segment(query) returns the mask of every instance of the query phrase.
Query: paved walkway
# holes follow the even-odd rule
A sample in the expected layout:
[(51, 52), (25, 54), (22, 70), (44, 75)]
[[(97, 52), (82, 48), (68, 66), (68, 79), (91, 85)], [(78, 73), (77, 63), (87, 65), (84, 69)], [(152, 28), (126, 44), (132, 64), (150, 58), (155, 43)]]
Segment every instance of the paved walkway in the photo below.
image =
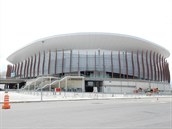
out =
[[(68, 100), (78, 100), (99, 99), (133, 99), (150, 98), (156, 98), (154, 99), (169, 97), (167, 98), (172, 98), (172, 95), (156, 95), (152, 96), (140, 95), (132, 95), (116, 94), (112, 94), (94, 93), (83, 93), (69, 92), (65, 93), (65, 92), (60, 93), (48, 92), (43, 92), (41, 98), (41, 92), (23, 92), (12, 91), (8, 92), (9, 97), (9, 101), (12, 102), (30, 102), (43, 101), (47, 101)], [(0, 102), (1, 104), (4, 100), (5, 91), (4, 93), (4, 91), (0, 91)]]

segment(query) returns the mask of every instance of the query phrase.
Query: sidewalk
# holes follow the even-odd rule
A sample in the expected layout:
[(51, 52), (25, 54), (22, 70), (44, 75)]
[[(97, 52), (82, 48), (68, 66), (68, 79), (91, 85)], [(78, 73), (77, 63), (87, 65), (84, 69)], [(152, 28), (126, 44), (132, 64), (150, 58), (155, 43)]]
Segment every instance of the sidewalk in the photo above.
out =
[[(129, 94), (131, 95), (117, 94), (112, 94), (94, 93), (86, 93), (68, 92), (56, 93), (56, 94), (53, 92), (43, 92), (41, 98), (41, 92), (23, 92), (12, 91), (8, 92), (9, 97), (9, 101), (12, 103), (32, 102), (49, 101), (62, 101), (79, 100), (87, 100), (104, 99), (141, 99), (158, 98), (172, 98), (172, 95), (152, 95), (154, 96), (139, 95)], [(4, 99), (5, 92), (4, 91), (0, 91), (0, 103), (3, 103)]]

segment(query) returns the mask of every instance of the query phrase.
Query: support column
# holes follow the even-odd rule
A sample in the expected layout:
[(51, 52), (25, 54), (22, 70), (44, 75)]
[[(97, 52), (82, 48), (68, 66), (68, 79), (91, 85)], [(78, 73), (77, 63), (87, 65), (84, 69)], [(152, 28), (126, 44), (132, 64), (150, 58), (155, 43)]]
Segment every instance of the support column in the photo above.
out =
[(68, 88), (67, 84), (68, 86), (67, 82), (68, 78), (66, 76), (65, 85), (65, 89), (67, 93)]
[(148, 57), (148, 49), (146, 52), (146, 62), (147, 74), (147, 79), (150, 80), (149, 77), (149, 70)]
[(162, 76), (161, 75), (161, 53), (158, 57), (159, 70), (159, 81), (163, 81), (161, 79)]
[(19, 62), (17, 65), (17, 76), (19, 76), (19, 72), (20, 64)]
[(164, 81), (164, 57), (162, 55), (162, 81)]
[(125, 52), (125, 56), (126, 68), (126, 77), (128, 80), (128, 62), (127, 55), (127, 51)]
[(114, 78), (113, 75), (113, 52), (111, 50), (111, 70), (112, 78)]
[(17, 77), (17, 62), (15, 65), (15, 77)]
[(19, 83), (17, 83), (17, 90), (19, 90)]
[(167, 61), (165, 59), (165, 81), (168, 81), (167, 68)]
[(33, 56), (31, 56), (31, 60), (30, 71), (30, 79), (32, 76), (32, 70), (33, 60)]
[(14, 68), (15, 66), (15, 78), (17, 75), (17, 64), (15, 64)]
[(165, 59), (164, 68), (164, 79), (166, 83), (167, 80), (167, 63)]
[(37, 72), (37, 76), (39, 76), (40, 63), (40, 51), (39, 54), (38, 61)]
[(150, 64), (151, 76), (151, 80), (153, 80), (153, 76), (152, 63), (152, 51), (150, 51)]
[(36, 65), (36, 53), (35, 55), (34, 64), (33, 73), (33, 77), (35, 77), (35, 73)]
[(158, 74), (157, 72), (157, 78), (158, 76), (157, 80), (160, 81), (159, 72), (160, 72), (159, 67), (159, 59), (158, 61), (159, 57), (158, 59), (159, 56), (157, 52), (156, 59), (157, 70)]
[(105, 62), (104, 55), (104, 51), (103, 53), (103, 76), (105, 79)]
[(119, 68), (119, 78), (121, 78), (121, 62), (120, 55), (120, 51), (118, 51), (118, 56)]
[(29, 73), (29, 68), (30, 62), (30, 58), (28, 58), (27, 68), (27, 72), (26, 76), (28, 79)]
[(98, 58), (97, 65), (98, 63), (97, 68), (98, 69), (97, 72), (98, 77), (102, 76), (101, 75), (101, 71), (100, 73), (101, 69), (100, 63), (101, 65), (100, 57), (101, 57), (100, 53), (100, 49), (98, 49)]
[(44, 71), (45, 61), (45, 50), (43, 53), (43, 60), (42, 64), (43, 62), (42, 67), (42, 75), (44, 75)]
[(69, 65), (70, 69), (70, 75), (72, 71), (72, 50), (70, 50), (70, 67)]
[(142, 49), (142, 67), (143, 75), (143, 79), (145, 79), (145, 72), (144, 59), (144, 51)]
[(168, 76), (168, 64), (166, 59), (166, 79), (167, 83), (169, 79)]
[(168, 83), (170, 83), (170, 73), (169, 68), (169, 64), (167, 62), (167, 66), (168, 78)]
[(168, 62), (166, 62), (166, 79), (168, 83), (169, 81), (169, 75), (168, 70), (169, 70), (168, 66)]
[(139, 55), (139, 51), (137, 49), (137, 59), (138, 71), (138, 78), (140, 78), (140, 68)]
[(96, 77), (96, 51), (95, 53), (95, 68), (94, 73), (94, 77)]
[(62, 51), (62, 77), (64, 73), (64, 48)]
[(51, 91), (51, 76), (50, 79), (49, 91)]
[(23, 62), (21, 62), (20, 74), (20, 78), (22, 78), (22, 74), (23, 66)]
[(50, 74), (51, 61), (51, 51), (49, 49), (49, 54), (48, 67), (48, 74)]
[(82, 80), (82, 92), (85, 92), (85, 81), (83, 77)]
[(24, 71), (24, 78), (26, 78), (26, 72), (27, 64), (27, 60), (25, 60), (25, 64)]
[(167, 81), (166, 74), (166, 65), (167, 61), (166, 63), (166, 58), (164, 58), (164, 80)]
[(11, 76), (12, 70), (12, 66), (11, 65), (7, 65), (6, 78), (12, 77)]
[(132, 57), (131, 55), (132, 65), (132, 69), (133, 75), (133, 79), (135, 78), (134, 75), (135, 77), (135, 72), (134, 68), (135, 70), (134, 63), (133, 50), (132, 52)]
[(155, 57), (155, 53), (154, 51), (153, 57), (154, 69), (154, 79), (156, 82), (156, 70)]
[(80, 76), (80, 54), (78, 50), (78, 76)]
[(55, 76), (57, 73), (57, 50), (56, 48), (55, 59)]

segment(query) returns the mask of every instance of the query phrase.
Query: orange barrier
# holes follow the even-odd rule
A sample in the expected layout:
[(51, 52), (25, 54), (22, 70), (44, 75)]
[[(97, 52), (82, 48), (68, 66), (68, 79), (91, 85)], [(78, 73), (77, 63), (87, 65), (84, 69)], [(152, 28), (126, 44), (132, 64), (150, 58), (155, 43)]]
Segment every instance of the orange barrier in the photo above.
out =
[(4, 102), (2, 108), (3, 109), (10, 109), (11, 105), (10, 107), (9, 100), (9, 95), (7, 93), (4, 97)]

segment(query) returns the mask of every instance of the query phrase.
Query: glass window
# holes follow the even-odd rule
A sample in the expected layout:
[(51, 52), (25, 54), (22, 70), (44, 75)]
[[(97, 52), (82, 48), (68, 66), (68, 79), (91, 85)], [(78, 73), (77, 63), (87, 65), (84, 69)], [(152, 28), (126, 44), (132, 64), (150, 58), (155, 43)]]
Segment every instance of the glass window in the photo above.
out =
[(49, 51), (45, 52), (45, 58), (44, 71), (44, 75), (48, 75), (48, 69), (49, 57), (49, 52), (47, 52)]
[(126, 74), (126, 65), (125, 52), (123, 51), (121, 52), (120, 52), (121, 66), (121, 74), (123, 74), (122, 78), (125, 78), (124, 74), (125, 76)]
[(134, 76), (137, 77), (138, 77), (138, 68), (137, 57), (137, 53), (133, 53), (133, 57), (134, 65)]
[(154, 70), (153, 75), (153, 80), (156, 80), (157, 78), (156, 74), (157, 74), (156, 59), (156, 55), (157, 54), (153, 53), (153, 72)]
[(56, 53), (55, 52), (51, 52), (51, 56), (50, 67), (50, 73), (51, 75), (55, 74), (55, 59)]
[(113, 69), (114, 73), (119, 73), (119, 62), (118, 55), (118, 51), (113, 51)]
[(57, 51), (57, 73), (62, 73), (62, 51)]
[(148, 52), (148, 61), (149, 73), (149, 79), (151, 79), (151, 73), (150, 60), (150, 52)]
[(144, 66), (145, 78), (145, 79), (149, 79), (147, 77), (147, 70), (146, 57), (146, 52), (143, 53)]
[(80, 71), (86, 71), (86, 51), (80, 51), (80, 56), (79, 65), (80, 65), (79, 68), (80, 66)]
[(44, 52), (40, 53), (40, 64), (39, 71), (39, 75), (43, 75), (43, 70), (42, 72), (43, 65), (44, 53), (42, 53)]
[(142, 57), (142, 52), (139, 52), (139, 59), (140, 71), (140, 78), (143, 79), (143, 70)]
[(127, 54), (128, 68), (128, 75), (133, 76), (133, 72), (132, 61), (132, 54), (128, 52)]
[(27, 77), (30, 77), (30, 65), (31, 61), (29, 57), (27, 60)]
[(111, 72), (111, 51), (105, 51), (104, 53), (105, 67), (105, 71), (107, 72)]
[(70, 51), (64, 51), (64, 73), (69, 73), (70, 69)]
[(88, 71), (95, 71), (95, 52), (93, 51), (89, 51), (88, 54)]
[(78, 51), (77, 50), (73, 50), (72, 53), (72, 65), (71, 72), (78, 72)]
[(36, 56), (36, 63), (35, 72), (35, 76), (39, 75), (37, 74), (38, 70), (38, 66), (39, 56), (39, 52)]

